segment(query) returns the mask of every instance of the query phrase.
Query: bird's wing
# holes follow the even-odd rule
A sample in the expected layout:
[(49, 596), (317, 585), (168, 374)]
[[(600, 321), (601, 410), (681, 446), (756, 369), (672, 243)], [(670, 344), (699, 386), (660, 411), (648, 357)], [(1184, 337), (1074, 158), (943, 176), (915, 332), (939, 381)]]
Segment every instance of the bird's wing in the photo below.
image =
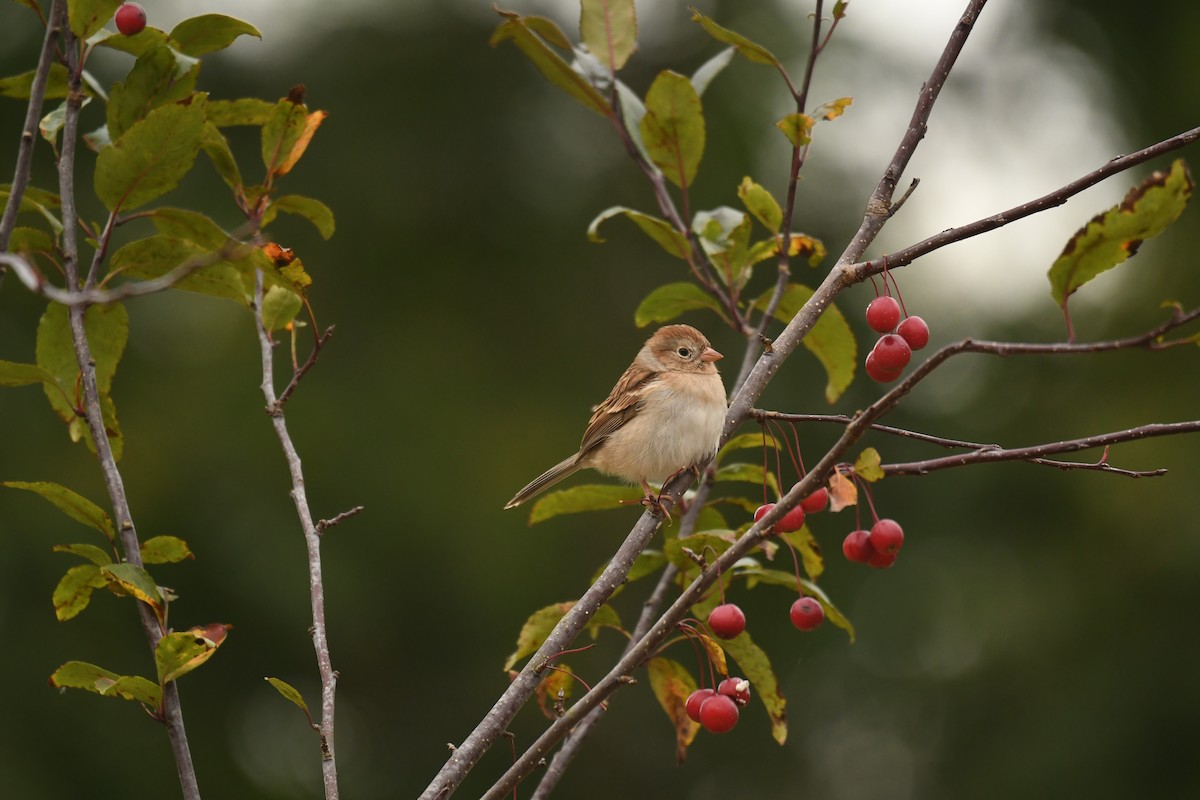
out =
[(641, 410), (646, 390), (656, 382), (659, 376), (655, 372), (635, 363), (624, 373), (608, 396), (594, 411), (583, 436), (580, 447), (580, 453), (585, 454), (596, 447), (615, 431), (625, 424)]

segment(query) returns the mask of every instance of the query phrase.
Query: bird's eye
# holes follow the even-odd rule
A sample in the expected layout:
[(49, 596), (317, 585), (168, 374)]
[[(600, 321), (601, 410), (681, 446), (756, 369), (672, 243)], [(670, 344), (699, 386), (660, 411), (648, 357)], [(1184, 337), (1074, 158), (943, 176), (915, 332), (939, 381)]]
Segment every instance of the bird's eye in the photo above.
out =
[(681, 357), (686, 358), (691, 355), (691, 350), (686, 347), (681, 347), (676, 351)]

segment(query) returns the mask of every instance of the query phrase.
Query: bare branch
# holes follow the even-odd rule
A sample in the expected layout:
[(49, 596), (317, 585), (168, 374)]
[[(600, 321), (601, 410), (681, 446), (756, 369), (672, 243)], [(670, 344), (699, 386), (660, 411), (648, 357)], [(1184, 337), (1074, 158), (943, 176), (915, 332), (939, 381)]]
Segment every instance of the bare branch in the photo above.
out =
[(317, 521), (315, 527), (317, 534), (322, 534), (328, 529), (351, 517), (355, 516), (364, 510), (364, 506), (359, 505), (345, 511), (341, 512), (330, 519), (322, 519)]

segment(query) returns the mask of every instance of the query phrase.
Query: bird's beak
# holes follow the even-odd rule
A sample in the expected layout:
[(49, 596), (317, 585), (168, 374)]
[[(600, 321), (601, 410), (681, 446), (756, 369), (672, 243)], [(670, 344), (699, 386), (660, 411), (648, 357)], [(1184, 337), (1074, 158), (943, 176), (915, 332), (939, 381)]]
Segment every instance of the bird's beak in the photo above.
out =
[(701, 362), (714, 362), (723, 358), (722, 354), (711, 347), (706, 347), (700, 357)]

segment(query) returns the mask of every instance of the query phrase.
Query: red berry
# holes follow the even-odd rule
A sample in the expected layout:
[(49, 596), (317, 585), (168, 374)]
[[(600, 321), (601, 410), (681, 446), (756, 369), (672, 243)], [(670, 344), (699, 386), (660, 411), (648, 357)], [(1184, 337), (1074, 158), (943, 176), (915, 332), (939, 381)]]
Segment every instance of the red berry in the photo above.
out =
[(798, 531), (803, 527), (806, 517), (806, 513), (802, 505), (798, 505), (787, 512), (775, 525), (776, 530), (783, 533)]
[(115, 23), (120, 33), (129, 36), (137, 34), (145, 28), (147, 19), (145, 9), (137, 3), (128, 2), (118, 8), (114, 16)]
[(708, 732), (719, 734), (731, 731), (737, 722), (739, 715), (738, 707), (730, 697), (721, 694), (717, 694), (705, 700), (700, 707), (700, 722)]
[(686, 715), (695, 722), (700, 722), (700, 708), (704, 701), (716, 694), (714, 690), (710, 688), (703, 688), (695, 691), (689, 696), (685, 704)]
[(876, 552), (891, 555), (898, 552), (904, 541), (904, 536), (902, 528), (894, 519), (879, 519), (873, 526), (870, 532), (870, 544)]
[(728, 677), (720, 682), (717, 689), (717, 693), (731, 698), (737, 706), (743, 707), (749, 703), (751, 697), (749, 680), (739, 677)]
[(886, 334), (879, 339), (873, 349), (876, 363), (880, 369), (888, 371), (898, 371), (903, 369), (908, 363), (911, 357), (911, 348), (906, 340), (896, 334)]
[(912, 350), (920, 350), (928, 344), (930, 336), (929, 327), (920, 316), (911, 316), (901, 322), (896, 332), (908, 343)]
[(803, 597), (794, 602), (790, 610), (790, 618), (793, 625), (801, 631), (810, 631), (820, 626), (825, 618), (824, 610), (818, 601), (811, 597)]
[(878, 569), (882, 569), (891, 567), (897, 559), (897, 553), (885, 553), (875, 552), (867, 562), (868, 566)]
[(873, 349), (867, 356), (865, 362), (865, 369), (869, 377), (880, 383), (888, 383), (893, 381), (900, 377), (901, 370), (887, 370), (882, 368), (879, 364), (875, 351)]
[(824, 486), (805, 498), (801, 502), (801, 506), (807, 514), (817, 513), (824, 510), (828, 504), (828, 491)]
[(870, 302), (866, 310), (866, 317), (869, 327), (879, 333), (889, 333), (893, 331), (900, 320), (901, 310), (897, 300), (890, 296), (879, 296)]
[(848, 560), (859, 563), (868, 563), (876, 553), (870, 542), (870, 533), (866, 530), (856, 530), (848, 534), (843, 543), (843, 553)]
[(727, 603), (718, 606), (711, 611), (708, 620), (708, 625), (715, 635), (723, 639), (732, 639), (744, 631), (746, 623), (745, 615), (737, 604)]
[(767, 503), (759, 507), (754, 513), (754, 520), (757, 522), (772, 509), (773, 509), (775, 504), (771, 503)]

